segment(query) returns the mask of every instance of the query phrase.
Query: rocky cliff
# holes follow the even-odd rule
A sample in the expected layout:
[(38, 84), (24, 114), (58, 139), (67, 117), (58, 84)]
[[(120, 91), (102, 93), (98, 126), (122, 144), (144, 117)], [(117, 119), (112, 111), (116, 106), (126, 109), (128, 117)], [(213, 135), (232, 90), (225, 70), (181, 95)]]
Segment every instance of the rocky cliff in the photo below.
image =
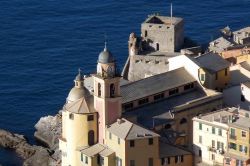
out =
[(38, 166), (36, 165), (45, 166), (51, 165), (55, 166), (60, 164), (60, 159), (56, 157), (61, 155), (57, 154), (60, 152), (58, 151), (53, 151), (55, 150), (45, 148), (41, 146), (31, 145), (28, 143), (26, 138), (22, 135), (9, 132), (5, 130), (0, 129), (0, 146), (4, 148), (9, 148), (15, 150), (18, 155), (22, 157), (24, 160), (23, 166), (28, 166)]

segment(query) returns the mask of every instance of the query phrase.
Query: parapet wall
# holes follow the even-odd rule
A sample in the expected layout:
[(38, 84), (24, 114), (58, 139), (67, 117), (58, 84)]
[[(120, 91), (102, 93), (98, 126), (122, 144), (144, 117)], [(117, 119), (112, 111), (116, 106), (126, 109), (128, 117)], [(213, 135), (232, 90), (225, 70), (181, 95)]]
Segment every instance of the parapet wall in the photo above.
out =
[(165, 72), (167, 72), (169, 68), (168, 63), (168, 58), (170, 57), (160, 56), (151, 56), (135, 55), (129, 57), (129, 67), (127, 75), (127, 79), (130, 81), (134, 81), (148, 77), (154, 75), (159, 74)]

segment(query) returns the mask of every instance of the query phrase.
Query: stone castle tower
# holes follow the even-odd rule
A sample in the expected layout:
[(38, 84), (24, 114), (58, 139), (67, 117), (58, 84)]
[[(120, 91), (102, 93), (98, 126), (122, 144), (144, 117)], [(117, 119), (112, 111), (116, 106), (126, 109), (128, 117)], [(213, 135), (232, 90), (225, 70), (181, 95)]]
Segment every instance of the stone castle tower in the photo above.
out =
[(172, 53), (175, 52), (179, 52), (182, 47), (183, 47), (184, 43), (184, 22), (182, 18), (161, 16), (156, 14), (152, 15), (150, 15), (141, 25), (141, 36), (137, 37), (135, 33), (130, 34), (128, 43), (129, 55), (147, 54), (147, 53), (156, 51)]
[(115, 61), (110, 51), (109, 52), (107, 48), (106, 45), (104, 49), (99, 55), (97, 67), (97, 73), (93, 76), (94, 78), (94, 107), (96, 111), (97, 111), (99, 116), (98, 121), (98, 128), (99, 134), (98, 139), (99, 143), (104, 143), (105, 133), (106, 127), (111, 124), (115, 122), (117, 119), (121, 117), (121, 106), (120, 83), (120, 78), (121, 78), (117, 73), (117, 71)]

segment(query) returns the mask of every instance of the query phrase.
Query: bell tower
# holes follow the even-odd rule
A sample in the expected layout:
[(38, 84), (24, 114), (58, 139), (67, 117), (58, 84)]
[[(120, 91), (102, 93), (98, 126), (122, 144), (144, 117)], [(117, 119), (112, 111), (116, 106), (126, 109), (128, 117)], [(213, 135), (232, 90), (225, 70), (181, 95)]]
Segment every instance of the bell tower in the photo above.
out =
[(120, 84), (120, 75), (117, 73), (115, 61), (111, 53), (107, 48), (105, 42), (105, 47), (103, 51), (99, 54), (97, 65), (97, 73), (93, 76), (94, 78), (94, 107), (98, 113), (99, 114), (98, 123), (98, 134), (99, 132), (98, 139), (99, 143), (104, 143), (105, 134), (106, 128), (109, 125), (113, 123), (119, 118), (121, 117), (121, 107)]

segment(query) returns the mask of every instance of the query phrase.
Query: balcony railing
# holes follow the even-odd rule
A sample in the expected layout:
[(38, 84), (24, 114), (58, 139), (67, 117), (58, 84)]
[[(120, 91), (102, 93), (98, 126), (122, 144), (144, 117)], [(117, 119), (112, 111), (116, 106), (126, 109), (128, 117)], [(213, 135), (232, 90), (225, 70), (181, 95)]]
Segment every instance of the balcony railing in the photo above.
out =
[(230, 135), (229, 138), (235, 140), (237, 139), (235, 135)]

